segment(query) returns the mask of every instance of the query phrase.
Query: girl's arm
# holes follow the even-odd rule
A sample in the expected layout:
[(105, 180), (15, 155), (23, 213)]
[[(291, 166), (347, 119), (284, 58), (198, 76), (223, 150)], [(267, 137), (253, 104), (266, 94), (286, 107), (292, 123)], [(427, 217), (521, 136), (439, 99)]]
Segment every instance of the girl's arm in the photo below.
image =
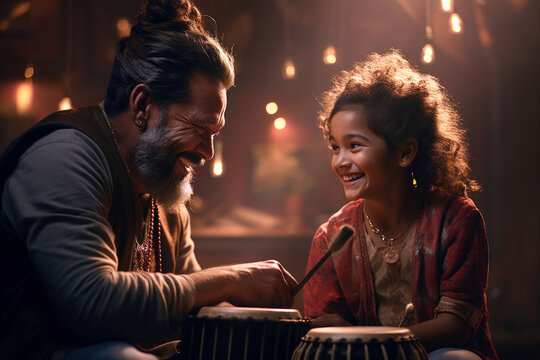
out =
[(473, 330), (467, 323), (457, 316), (450, 313), (439, 313), (435, 319), (430, 320), (410, 326), (409, 329), (417, 336), (427, 352), (429, 352), (442, 347), (462, 347), (467, 343), (473, 331)]

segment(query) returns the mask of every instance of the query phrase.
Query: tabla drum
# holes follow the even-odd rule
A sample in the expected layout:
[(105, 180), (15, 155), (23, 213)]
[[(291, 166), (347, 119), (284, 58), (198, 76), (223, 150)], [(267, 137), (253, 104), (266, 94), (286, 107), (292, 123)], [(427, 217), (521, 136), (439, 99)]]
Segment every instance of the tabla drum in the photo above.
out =
[(290, 359), (295, 349), (309, 329), (311, 321), (301, 317), (300, 313), (294, 309), (254, 308), (244, 307), (202, 307), (196, 316), (189, 316), (185, 319), (182, 329), (182, 338), (180, 344), (180, 358), (188, 360), (194, 359), (261, 360), (277, 360)]
[(428, 358), (425, 350), (416, 337), (411, 333), (409, 329), (396, 327), (370, 327), (355, 326), (351, 327), (325, 327), (312, 329), (302, 338), (301, 342), (294, 352), (292, 360), (322, 360), (326, 359), (345, 360), (355, 359), (372, 360), (427, 360)]

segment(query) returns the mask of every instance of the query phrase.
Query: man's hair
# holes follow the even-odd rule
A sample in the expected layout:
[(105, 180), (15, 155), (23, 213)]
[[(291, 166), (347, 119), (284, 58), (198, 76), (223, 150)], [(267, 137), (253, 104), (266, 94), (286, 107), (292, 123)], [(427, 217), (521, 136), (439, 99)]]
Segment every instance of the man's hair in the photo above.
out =
[(418, 183), (418, 189), (423, 193), (434, 190), (457, 195), (466, 195), (468, 191), (475, 191), (481, 188), (470, 176), (470, 168), (468, 164), (468, 152), (460, 117), (446, 91), (435, 77), (421, 73), (406, 60), (398, 50), (392, 49), (385, 54), (371, 53), (364, 62), (358, 63), (349, 71), (344, 71), (334, 79), (334, 86), (322, 96), (319, 123), (324, 135), (328, 139), (331, 119), (339, 111), (352, 110), (359, 105), (363, 106), (366, 112), (370, 129), (383, 138), (390, 149), (394, 149), (410, 138), (415, 138), (418, 142), (418, 153), (411, 166)]
[(197, 71), (220, 80), (228, 90), (234, 83), (234, 75), (233, 58), (212, 35), (204, 29), (200, 12), (189, 0), (149, 0), (139, 15), (137, 22), (132, 28), (129, 36), (121, 39), (116, 46), (114, 62), (105, 100), (105, 110), (110, 117), (123, 111), (128, 105), (130, 93), (137, 84), (144, 84), (152, 96), (162, 108), (172, 102), (188, 100), (190, 95), (189, 79), (192, 74)]

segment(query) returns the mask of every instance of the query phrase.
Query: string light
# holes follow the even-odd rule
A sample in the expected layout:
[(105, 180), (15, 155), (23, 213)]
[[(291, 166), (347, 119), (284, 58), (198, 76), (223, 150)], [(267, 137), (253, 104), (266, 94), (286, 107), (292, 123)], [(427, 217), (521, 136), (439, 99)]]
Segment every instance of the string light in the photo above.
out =
[(336, 63), (337, 60), (335, 48), (334, 47), (330, 45), (325, 50), (323, 54), (323, 62), (328, 65)]
[(423, 63), (429, 64), (433, 61), (434, 57), (434, 52), (433, 48), (431, 44), (427, 44), (423, 47), (422, 51), (422, 55), (421, 59)]
[(458, 33), (462, 32), (462, 21), (460, 17), (457, 13), (452, 13), (452, 15), (450, 17), (450, 23), (451, 29), (454, 33)]
[(287, 58), (284, 63), (283, 68), (283, 74), (284, 78), (290, 79), (295, 78), (296, 74), (296, 69), (293, 61), (289, 58)]
[(278, 105), (274, 102), (270, 102), (266, 104), (266, 112), (271, 115), (275, 114), (278, 110)]
[(452, 12), (454, 7), (453, 0), (441, 0), (441, 6), (443, 10), (443, 11), (448, 12)]
[(282, 117), (278, 117), (280, 118), (275, 119), (274, 123), (274, 127), (278, 130), (283, 130), (286, 126), (286, 120)]

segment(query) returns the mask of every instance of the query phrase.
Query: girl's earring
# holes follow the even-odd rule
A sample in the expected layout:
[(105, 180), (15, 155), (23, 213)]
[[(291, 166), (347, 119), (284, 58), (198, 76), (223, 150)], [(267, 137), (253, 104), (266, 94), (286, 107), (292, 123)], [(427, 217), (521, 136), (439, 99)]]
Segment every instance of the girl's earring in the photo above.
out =
[(418, 184), (417, 181), (414, 176), (414, 172), (411, 171), (412, 184), (415, 189), (418, 188)]

